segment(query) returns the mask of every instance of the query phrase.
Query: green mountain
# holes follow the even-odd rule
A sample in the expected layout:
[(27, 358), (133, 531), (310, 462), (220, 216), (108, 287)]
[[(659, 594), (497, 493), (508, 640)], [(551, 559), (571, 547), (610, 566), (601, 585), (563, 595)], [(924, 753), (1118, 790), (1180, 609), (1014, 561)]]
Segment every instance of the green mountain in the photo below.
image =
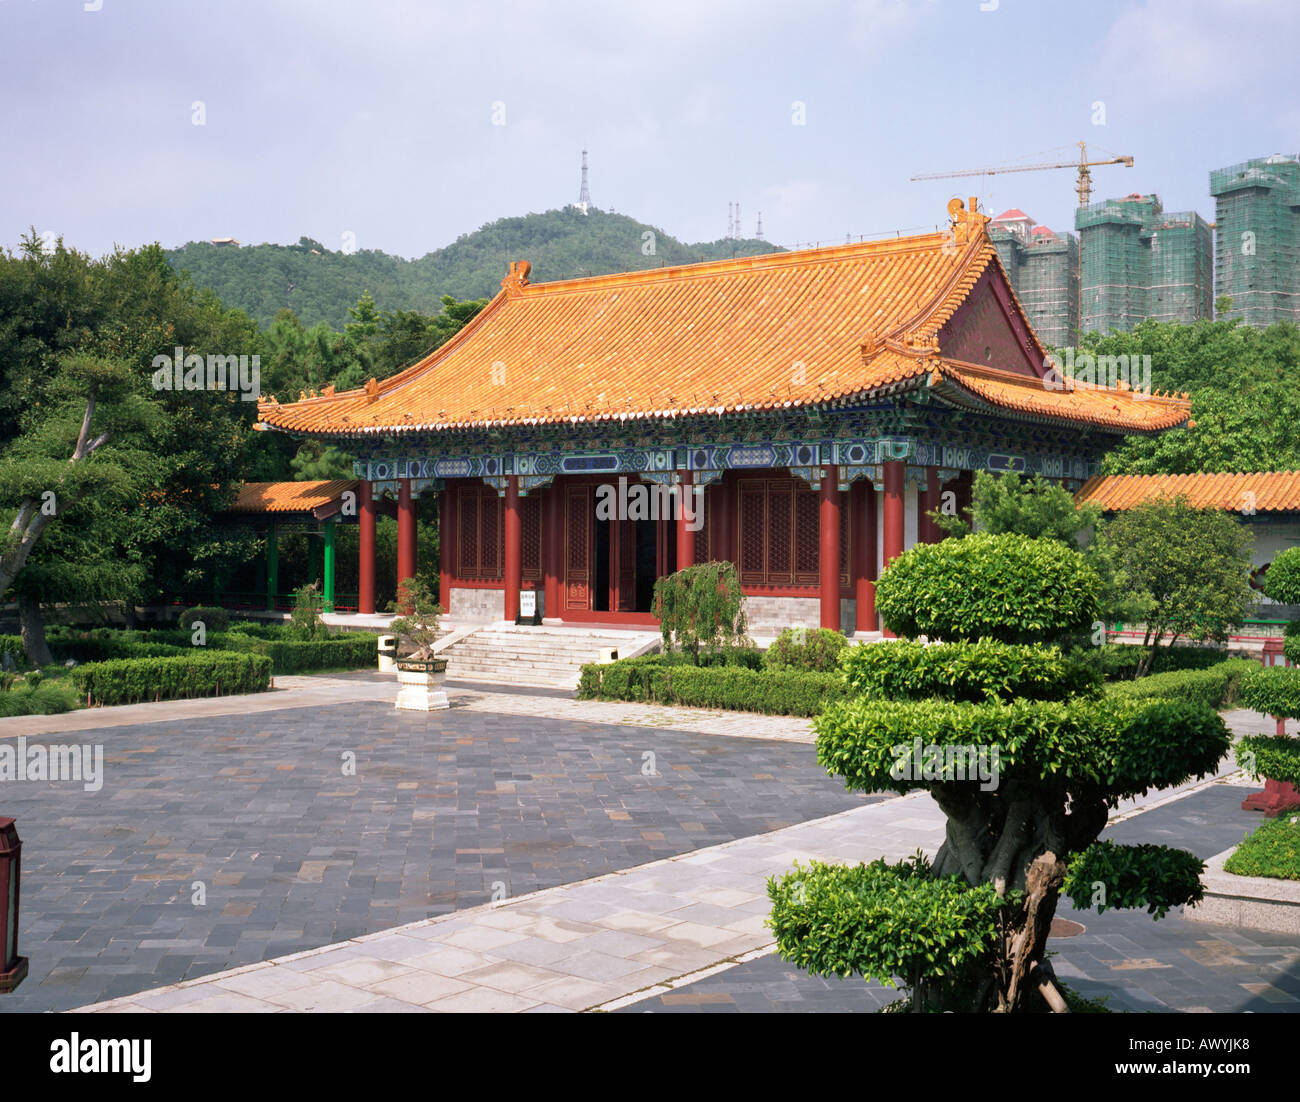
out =
[(764, 241), (723, 239), (709, 243), (685, 244), (661, 230), (623, 215), (592, 209), (587, 216), (571, 207), (494, 221), (442, 248), (412, 261), (375, 250), (338, 253), (307, 237), (291, 246), (269, 244), (242, 247), (192, 242), (166, 253), (175, 269), (188, 272), (198, 288), (210, 288), (228, 306), (244, 309), (265, 327), (286, 306), (308, 327), (322, 320), (339, 330), (349, 320), (347, 310), (368, 289), (380, 310), (417, 310), (429, 314), (439, 313), (444, 293), (463, 300), (492, 297), (513, 260), (531, 261), (531, 281), (540, 282), (782, 251), (780, 247)]

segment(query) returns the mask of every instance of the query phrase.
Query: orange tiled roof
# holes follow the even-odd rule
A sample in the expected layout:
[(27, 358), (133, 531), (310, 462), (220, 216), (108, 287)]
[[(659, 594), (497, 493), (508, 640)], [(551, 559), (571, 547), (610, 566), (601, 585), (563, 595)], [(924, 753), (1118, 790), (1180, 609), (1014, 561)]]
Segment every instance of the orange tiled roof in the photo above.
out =
[(307, 512), (329, 505), (337, 500), (345, 491), (357, 489), (357, 480), (328, 480), (322, 481), (271, 482), (248, 482), (241, 486), (236, 500), (227, 511), (250, 513)]
[(1106, 511), (1121, 511), (1133, 508), (1151, 498), (1184, 496), (1193, 507), (1240, 511), (1248, 504), (1258, 511), (1300, 511), (1300, 471), (1273, 472), (1170, 475), (1138, 475), (1098, 476), (1088, 481), (1075, 496), (1078, 501), (1100, 504)]
[(778, 409), (855, 400), (894, 384), (933, 385), (1012, 415), (1100, 426), (1117, 431), (1150, 431), (1186, 422), (1187, 404), (1158, 398), (1145, 402), (1115, 391), (1048, 392), (1040, 382), (1007, 372), (974, 375), (970, 366), (943, 358), (937, 337), (989, 265), (1000, 265), (986, 232), (987, 219), (952, 202), (953, 232), (539, 284), (529, 284), (527, 262), (513, 264), (500, 293), (448, 343), (399, 374), (356, 390), (279, 404), (272, 397), (259, 405), (259, 420), (264, 427), (323, 436), (383, 435), (476, 427), (675, 417), (689, 414)]

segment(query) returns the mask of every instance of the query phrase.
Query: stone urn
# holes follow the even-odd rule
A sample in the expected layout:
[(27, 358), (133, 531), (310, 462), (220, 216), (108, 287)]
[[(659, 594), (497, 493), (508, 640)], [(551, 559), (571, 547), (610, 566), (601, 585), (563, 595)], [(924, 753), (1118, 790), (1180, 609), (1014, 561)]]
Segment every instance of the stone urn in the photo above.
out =
[(397, 672), (399, 689), (395, 707), (401, 710), (428, 711), (450, 708), (445, 690), (441, 688), (449, 660), (441, 658), (426, 659), (402, 659), (397, 662)]

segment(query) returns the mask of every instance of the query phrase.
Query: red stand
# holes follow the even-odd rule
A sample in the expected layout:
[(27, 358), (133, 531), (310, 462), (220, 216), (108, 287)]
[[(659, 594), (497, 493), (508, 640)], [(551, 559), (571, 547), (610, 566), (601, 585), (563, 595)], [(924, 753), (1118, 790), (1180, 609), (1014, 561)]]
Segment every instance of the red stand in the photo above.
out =
[(28, 975), (28, 959), (18, 955), (18, 926), (21, 874), (21, 843), (12, 818), (0, 818), (0, 994), (12, 992)]
[[(1273, 818), (1285, 812), (1300, 808), (1300, 793), (1292, 783), (1265, 778), (1265, 790), (1249, 795), (1241, 804), (1243, 810), (1264, 812), (1266, 817)], [(1266, 667), (1278, 664), (1279, 660), (1285, 665), (1289, 665), (1283, 654), (1284, 641), (1280, 638), (1272, 638), (1265, 641), (1261, 663)], [(1274, 716), (1277, 736), (1285, 736), (1285, 719)]]

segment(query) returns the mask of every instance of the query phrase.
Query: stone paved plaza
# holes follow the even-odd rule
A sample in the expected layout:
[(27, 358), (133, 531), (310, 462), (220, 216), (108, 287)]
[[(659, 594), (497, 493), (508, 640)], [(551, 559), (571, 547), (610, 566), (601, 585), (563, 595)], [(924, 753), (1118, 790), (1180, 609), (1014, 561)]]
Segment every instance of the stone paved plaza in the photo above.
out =
[[(21, 950), (33, 961), (28, 982), (0, 1002), (1, 1010), (212, 1011), (866, 1011), (895, 999), (892, 989), (804, 975), (772, 956), (765, 881), (797, 860), (897, 859), (942, 841), (943, 819), (928, 797), (855, 797), (817, 766), (807, 721), (638, 705), (573, 701), (553, 693), (452, 686), (452, 710), (424, 716), (394, 712), (391, 681), (360, 676), (282, 679), (278, 693), (0, 721), (0, 736), (104, 745), (107, 781), (97, 794), (73, 785), (28, 782), (5, 787), (5, 812), (17, 817), (25, 845)], [(1117, 1010), (1300, 1010), (1300, 950), (1285, 938), (1126, 913), (1074, 914), (1066, 903), (1059, 913), (1084, 924), (1082, 935), (1055, 941), (1058, 973), (1085, 995), (1107, 994)], [(1225, 767), (1219, 780), (1122, 806), (1109, 836), (1187, 846), (1205, 858), (1230, 846), (1257, 823)], [(1239, 731), (1258, 726), (1258, 718), (1235, 712), (1228, 717)]]
[[(351, 938), (507, 896), (512, 897), (772, 830), (864, 803), (824, 776), (809, 745), (594, 724), (480, 710), (474, 704), (507, 700), (503, 693), (455, 692), (458, 708), (428, 715), (395, 712), (390, 703), (369, 700), (78, 731), (49, 741), (103, 743), (106, 779), (101, 792), (84, 792), (79, 785), (32, 782), (6, 784), (4, 811), (17, 819), (24, 845), (21, 945), (32, 972), (18, 991), (0, 1000), (0, 1010), (65, 1009)], [(355, 754), (356, 776), (343, 774), (344, 754)], [(195, 882), (204, 884), (206, 905), (192, 904)], [(533, 709), (560, 702), (529, 696)], [(651, 753), (657, 777), (642, 774)]]

